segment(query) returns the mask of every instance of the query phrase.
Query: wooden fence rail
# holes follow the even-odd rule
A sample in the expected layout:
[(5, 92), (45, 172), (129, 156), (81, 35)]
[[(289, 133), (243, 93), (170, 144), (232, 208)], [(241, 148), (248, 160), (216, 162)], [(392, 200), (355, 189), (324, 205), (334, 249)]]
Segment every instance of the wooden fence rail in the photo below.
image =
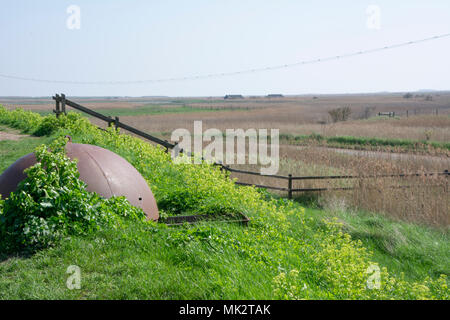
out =
[[(219, 163), (214, 163), (214, 165), (222, 167), (220, 168), (231, 173), (237, 173), (251, 175), (255, 175), (269, 178), (287, 180), (287, 187), (279, 187), (263, 185), (258, 185), (242, 182), (235, 182), (235, 184), (245, 186), (254, 186), (254, 187), (274, 190), (287, 192), (289, 200), (293, 197), (293, 193), (302, 192), (315, 192), (343, 190), (353, 190), (357, 187), (343, 187), (337, 188), (333, 187), (323, 188), (293, 188), (293, 181), (298, 180), (322, 180), (345, 179), (365, 179), (369, 178), (406, 177), (433, 176), (443, 176), (450, 177), (450, 172), (446, 170), (442, 172), (417, 173), (413, 173), (390, 175), (376, 175), (358, 176), (352, 175), (330, 176), (292, 176), (290, 173), (288, 176), (276, 175), (267, 175), (256, 172), (234, 169)], [(113, 125), (117, 128), (122, 128), (139, 136), (162, 146), (166, 148), (167, 151), (176, 147), (176, 145), (146, 133), (140, 130), (119, 121), (119, 117), (114, 118), (107, 116), (67, 99), (65, 94), (57, 94), (52, 97), (55, 102), (55, 110), (52, 110), (58, 118), (61, 114), (66, 114), (66, 105), (107, 122), (109, 126)], [(413, 186), (393, 186), (390, 188), (407, 188)], [(192, 157), (192, 152), (187, 154)], [(181, 148), (180, 153), (184, 152)]]

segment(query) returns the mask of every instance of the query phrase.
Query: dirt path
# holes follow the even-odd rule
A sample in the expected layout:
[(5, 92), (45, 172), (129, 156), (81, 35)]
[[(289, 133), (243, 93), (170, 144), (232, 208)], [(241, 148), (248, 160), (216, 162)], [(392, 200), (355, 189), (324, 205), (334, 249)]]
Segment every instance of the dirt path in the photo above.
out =
[(9, 128), (5, 128), (0, 126), (0, 141), (7, 140), (12, 140), (16, 141), (20, 139), (21, 138), (28, 136), (29, 135), (23, 134), (21, 134), (14, 130)]
[(23, 137), (26, 135), (24, 135), (8, 132), (0, 131), (0, 141), (7, 140), (18, 140)]

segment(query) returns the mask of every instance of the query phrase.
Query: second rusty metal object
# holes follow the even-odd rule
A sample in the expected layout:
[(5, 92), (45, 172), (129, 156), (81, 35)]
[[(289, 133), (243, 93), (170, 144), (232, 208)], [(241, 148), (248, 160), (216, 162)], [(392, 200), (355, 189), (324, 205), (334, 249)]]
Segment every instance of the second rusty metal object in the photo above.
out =
[[(105, 198), (109, 198), (113, 196), (125, 196), (132, 205), (143, 209), (148, 219), (155, 220), (159, 219), (159, 213), (155, 199), (146, 181), (141, 175), (128, 161), (116, 154), (106, 149), (97, 146), (84, 144), (79, 144), (68, 142), (66, 146), (66, 152), (68, 157), (72, 159), (78, 159), (77, 165), (81, 180), (87, 184), (87, 190), (97, 193)], [(0, 177), (0, 194), (3, 198), (7, 198), (11, 192), (15, 191), (19, 182), (23, 180), (26, 176), (24, 170), (37, 162), (33, 152), (19, 159), (8, 168), (3, 173)]]

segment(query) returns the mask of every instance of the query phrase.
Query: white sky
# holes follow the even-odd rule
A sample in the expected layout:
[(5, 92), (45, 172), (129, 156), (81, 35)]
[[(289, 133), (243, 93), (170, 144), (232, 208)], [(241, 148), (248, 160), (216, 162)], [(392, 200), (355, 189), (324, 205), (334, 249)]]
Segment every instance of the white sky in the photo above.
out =
[[(77, 81), (114, 81), (156, 79), (235, 71), (283, 64), (374, 48), (450, 32), (450, 0), (413, 1), (351, 1), (225, 0), (155, 1), (121, 0), (49, 1), (1, 0), (0, 13), (0, 74), (32, 78)], [(395, 91), (410, 91), (422, 89), (450, 90), (450, 37), (433, 41), (358, 57), (268, 72), (220, 78), (151, 84), (115, 85), (76, 85), (33, 82), (0, 78), (0, 95), (48, 96), (60, 91), (70, 95), (100, 95), (131, 96), (154, 95), (187, 96), (218, 96), (230, 93), (249, 95), (273, 93), (293, 94), (316, 93), (341, 93)], [(81, 11), (80, 29), (68, 30), (66, 23), (70, 15), (66, 11), (70, 5), (78, 5)], [(381, 9), (380, 30), (367, 28), (368, 15), (366, 11), (369, 5), (376, 5)]]

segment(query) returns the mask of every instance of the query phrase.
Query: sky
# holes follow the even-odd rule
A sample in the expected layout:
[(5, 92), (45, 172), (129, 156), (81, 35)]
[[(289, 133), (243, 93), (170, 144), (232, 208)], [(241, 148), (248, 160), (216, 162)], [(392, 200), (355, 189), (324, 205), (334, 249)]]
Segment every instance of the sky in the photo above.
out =
[[(239, 0), (142, 1), (136, 0), (35, 1), (31, 0), (0, 0), (0, 74), (28, 78), (82, 82), (111, 81), (131, 81), (185, 77), (215, 73), (230, 72), (285, 64), (354, 52), (450, 33), (450, 0), (349, 1)], [(298, 94), (381, 92), (385, 91), (400, 92), (425, 89), (450, 90), (450, 37), (441, 39), (410, 46), (349, 58), (271, 71), (196, 80), (116, 85), (47, 83), (4, 78), (0, 76), (0, 96), (48, 96), (61, 92), (71, 96), (220, 96), (227, 94), (262, 95), (271, 93)], [(79, 9), (79, 20), (76, 11), (67, 11), (75, 6)]]

